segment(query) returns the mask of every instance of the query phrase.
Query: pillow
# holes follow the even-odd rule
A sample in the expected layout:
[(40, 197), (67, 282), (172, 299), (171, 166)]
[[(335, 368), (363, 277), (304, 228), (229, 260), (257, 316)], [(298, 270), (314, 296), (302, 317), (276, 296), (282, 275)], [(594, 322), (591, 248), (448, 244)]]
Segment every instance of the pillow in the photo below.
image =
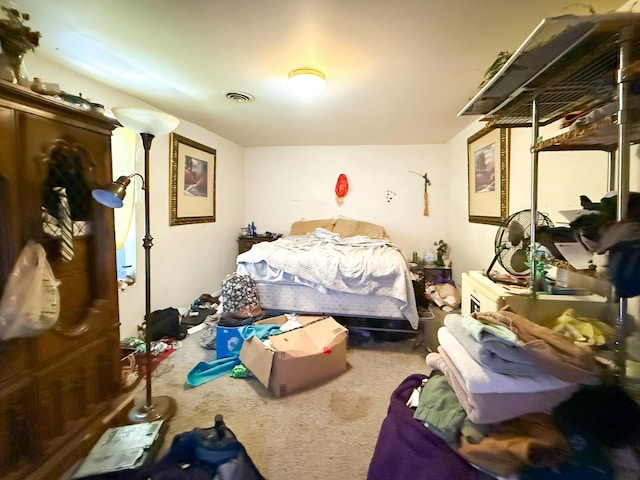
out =
[(388, 235), (383, 227), (376, 224), (351, 219), (339, 218), (336, 222), (332, 231), (339, 234), (344, 238), (359, 235), (364, 235), (374, 239), (387, 239)]
[(291, 229), (289, 235), (303, 235), (307, 233), (315, 231), (316, 228), (324, 228), (332, 232), (337, 219), (333, 219), (329, 219), (311, 220), (303, 221), (303, 220), (294, 222), (291, 226)]

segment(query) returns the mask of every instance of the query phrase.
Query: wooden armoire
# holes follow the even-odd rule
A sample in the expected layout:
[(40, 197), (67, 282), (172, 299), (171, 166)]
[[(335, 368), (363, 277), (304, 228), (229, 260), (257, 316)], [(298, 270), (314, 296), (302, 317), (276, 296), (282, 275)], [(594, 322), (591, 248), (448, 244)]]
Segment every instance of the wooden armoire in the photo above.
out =
[[(28, 240), (33, 240), (44, 247), (55, 276), (60, 282), (60, 316), (53, 328), (35, 337), (0, 340), (0, 479), (58, 479), (86, 453), (105, 429), (112, 425), (120, 411), (130, 406), (130, 397), (121, 395), (119, 330), (113, 212), (92, 200), (91, 189), (111, 183), (111, 132), (117, 122), (104, 116), (49, 96), (40, 95), (26, 88), (0, 81), (0, 291), (3, 292), (17, 257)], [(73, 228), (73, 258), (62, 258), (59, 208), (51, 191), (56, 187), (64, 187)]]

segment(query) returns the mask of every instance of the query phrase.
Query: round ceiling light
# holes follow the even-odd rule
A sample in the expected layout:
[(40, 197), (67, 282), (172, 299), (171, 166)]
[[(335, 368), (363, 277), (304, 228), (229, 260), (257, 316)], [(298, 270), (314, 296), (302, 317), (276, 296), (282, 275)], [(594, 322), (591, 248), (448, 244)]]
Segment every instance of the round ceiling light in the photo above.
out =
[(301, 68), (290, 71), (288, 77), (288, 88), (297, 96), (304, 99), (309, 99), (317, 97), (324, 91), (326, 84), (325, 75), (317, 69), (311, 68)]

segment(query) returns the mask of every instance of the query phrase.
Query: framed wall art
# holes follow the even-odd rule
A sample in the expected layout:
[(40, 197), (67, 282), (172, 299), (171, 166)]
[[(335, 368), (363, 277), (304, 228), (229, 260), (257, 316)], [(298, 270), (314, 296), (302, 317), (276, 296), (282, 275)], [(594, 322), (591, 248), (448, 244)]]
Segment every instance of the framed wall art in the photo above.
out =
[(497, 225), (501, 225), (507, 219), (508, 203), (509, 145), (510, 141), (508, 129), (487, 127), (468, 138), (468, 200), (469, 222)]
[(170, 139), (170, 226), (198, 223), (215, 222), (216, 206), (216, 150), (172, 132)]

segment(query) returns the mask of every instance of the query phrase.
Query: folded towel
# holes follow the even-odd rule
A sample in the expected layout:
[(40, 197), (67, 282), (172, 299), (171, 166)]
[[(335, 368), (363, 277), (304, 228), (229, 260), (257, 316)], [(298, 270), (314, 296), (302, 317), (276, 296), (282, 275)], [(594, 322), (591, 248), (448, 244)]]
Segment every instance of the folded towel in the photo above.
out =
[(518, 346), (519, 340), (515, 332), (504, 325), (499, 324), (495, 322), (484, 322), (482, 316), (473, 317), (465, 316), (461, 320), (462, 325), (472, 336), (476, 340), (480, 342), (489, 341), (500, 341), (508, 345)]
[(579, 388), (578, 384), (563, 388), (538, 392), (514, 393), (482, 393), (478, 394), (467, 391), (464, 385), (464, 380), (449, 357), (440, 346), (437, 353), (433, 352), (427, 355), (427, 364), (432, 368), (442, 371), (445, 375), (467, 415), (467, 419), (475, 424), (492, 424), (516, 418), (524, 414), (540, 412), (550, 412), (558, 405), (569, 398)]
[(522, 347), (527, 351), (540, 370), (568, 382), (590, 384), (599, 384), (601, 380), (602, 367), (596, 360), (589, 346), (579, 346), (565, 336), (546, 327), (535, 323), (522, 316), (507, 310), (499, 312), (487, 312), (479, 314), (487, 321), (491, 321), (512, 328), (516, 331)]
[(440, 345), (451, 359), (463, 378), (465, 387), (471, 393), (512, 393), (533, 392), (563, 388), (573, 384), (549, 375), (543, 373), (535, 377), (512, 376), (494, 372), (484, 367), (473, 359), (446, 327), (441, 327), (437, 334)]
[(541, 373), (540, 369), (534, 364), (529, 354), (520, 347), (505, 343), (499, 340), (493, 340), (488, 337), (482, 342), (476, 340), (464, 326), (463, 322), (470, 320), (475, 322), (475, 319), (458, 314), (448, 314), (444, 320), (444, 324), (475, 361), (497, 373), (519, 376), (536, 376)]

